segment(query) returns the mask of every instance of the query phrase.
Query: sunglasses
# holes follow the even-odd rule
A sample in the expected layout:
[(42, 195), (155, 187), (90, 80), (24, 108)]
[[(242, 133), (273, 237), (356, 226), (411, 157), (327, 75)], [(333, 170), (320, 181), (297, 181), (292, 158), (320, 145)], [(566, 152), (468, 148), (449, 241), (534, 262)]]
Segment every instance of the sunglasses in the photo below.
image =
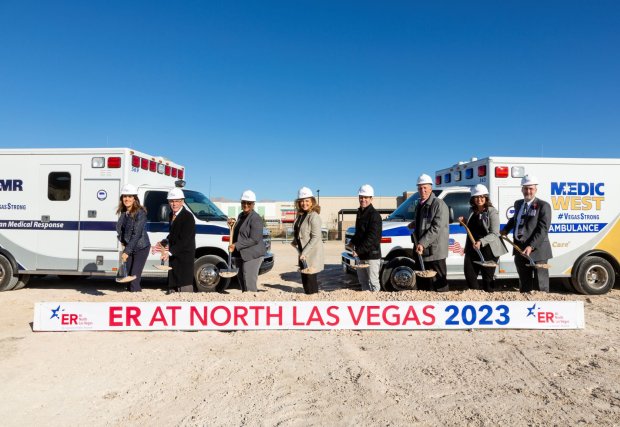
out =
[(245, 201), (241, 201), (241, 204), (244, 205), (253, 205), (254, 203), (255, 202)]

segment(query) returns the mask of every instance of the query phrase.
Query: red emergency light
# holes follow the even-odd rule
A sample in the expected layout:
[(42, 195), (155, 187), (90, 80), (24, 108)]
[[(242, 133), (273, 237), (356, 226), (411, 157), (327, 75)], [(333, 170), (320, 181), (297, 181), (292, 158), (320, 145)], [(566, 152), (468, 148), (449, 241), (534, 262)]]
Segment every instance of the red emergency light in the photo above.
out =
[(109, 157), (107, 160), (107, 167), (110, 168), (120, 168), (121, 166), (121, 158), (119, 157)]
[(148, 168), (149, 163), (148, 159), (142, 158), (141, 159), (141, 169), (147, 170)]
[(498, 178), (507, 178), (509, 175), (509, 168), (506, 166), (496, 166), (495, 169), (495, 177)]
[(132, 158), (132, 167), (140, 168), (140, 158), (137, 156), (133, 155)]
[(177, 178), (178, 173), (178, 169), (174, 168), (172, 168), (171, 171), (171, 175), (173, 178)]
[(442, 179), (440, 175), (437, 175), (435, 178), (435, 184), (437, 185), (441, 185)]
[(381, 243), (392, 243), (392, 241), (391, 237), (381, 237), (380, 242)]
[(178, 172), (178, 177), (179, 179), (183, 179), (184, 177), (184, 169), (179, 169)]

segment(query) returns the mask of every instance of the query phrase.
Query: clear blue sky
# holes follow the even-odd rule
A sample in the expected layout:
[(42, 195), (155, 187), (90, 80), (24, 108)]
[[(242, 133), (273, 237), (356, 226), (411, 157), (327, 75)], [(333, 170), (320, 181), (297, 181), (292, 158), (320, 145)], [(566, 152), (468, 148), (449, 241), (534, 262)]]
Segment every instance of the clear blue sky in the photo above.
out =
[(311, 0), (267, 1), (52, 1), (0, 0), (0, 147), (132, 147), (154, 155), (162, 155), (187, 166), (188, 186), (208, 193), (237, 200), (244, 189), (252, 188), (260, 199), (291, 200), (302, 185), (321, 190), (321, 196), (355, 195), (360, 183), (372, 183), (377, 195), (396, 195), (415, 187), (415, 177), (475, 156), (535, 156), (620, 157), (620, 1), (363, 1)]

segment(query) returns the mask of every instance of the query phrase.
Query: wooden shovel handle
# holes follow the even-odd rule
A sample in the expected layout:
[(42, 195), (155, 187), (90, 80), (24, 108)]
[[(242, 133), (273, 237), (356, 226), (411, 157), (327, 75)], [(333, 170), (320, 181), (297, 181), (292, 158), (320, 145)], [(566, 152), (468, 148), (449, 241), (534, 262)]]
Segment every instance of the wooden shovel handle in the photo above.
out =
[(508, 242), (511, 245), (522, 255), (527, 257), (524, 253), (521, 248), (520, 248), (507, 237), (508, 236), (501, 235), (501, 239), (502, 238)]
[(468, 235), (473, 245), (475, 245), (475, 240), (470, 230), (466, 224), (461, 220), (459, 219), (460, 224), (465, 228)]

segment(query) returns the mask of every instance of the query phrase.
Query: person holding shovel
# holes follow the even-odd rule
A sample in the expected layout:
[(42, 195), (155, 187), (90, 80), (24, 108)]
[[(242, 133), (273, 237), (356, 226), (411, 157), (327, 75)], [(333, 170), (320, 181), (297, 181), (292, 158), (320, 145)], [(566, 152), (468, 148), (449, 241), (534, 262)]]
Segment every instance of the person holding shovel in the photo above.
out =
[(121, 194), (118, 207), (116, 212), (119, 216), (116, 226), (118, 240), (123, 246), (123, 251), (121, 255), (121, 261), (126, 264), (127, 276), (136, 276), (133, 281), (126, 283), (126, 290), (133, 292), (141, 292), (141, 275), (149, 254), (150, 242), (146, 229), (147, 221), (147, 213), (145, 208), (141, 205), (136, 187), (130, 184), (126, 184), (121, 190)]
[(464, 264), (464, 273), (469, 289), (480, 289), (477, 277), (481, 273), (482, 281), (482, 289), (487, 292), (495, 291), (494, 275), (499, 257), (508, 252), (499, 236), (499, 214), (489, 199), (489, 191), (482, 183), (471, 188), (470, 209), (467, 221), (461, 216), (458, 221), (466, 226), (471, 237), (466, 240)]
[(447, 269), (446, 260), (448, 256), (449, 234), (449, 209), (444, 201), (436, 197), (432, 190), (433, 179), (427, 174), (422, 174), (417, 181), (419, 200), (416, 207), (415, 218), (407, 227), (415, 229), (412, 236), (414, 243), (414, 251), (421, 255), (426, 269), (435, 271), (436, 275), (430, 279), (431, 290), (439, 292), (446, 292), (450, 289), (447, 280)]
[(169, 259), (169, 265), (172, 269), (168, 271), (168, 286), (167, 295), (177, 292), (193, 292), (194, 266), (194, 261), (196, 248), (195, 241), (195, 220), (193, 214), (184, 208), (185, 197), (181, 188), (173, 188), (168, 193), (167, 197), (171, 211), (169, 216), (170, 226), (169, 234), (167, 238), (168, 246), (163, 245), (159, 241), (153, 249), (161, 252), (161, 257), (164, 261)]
[(536, 198), (538, 180), (535, 176), (527, 175), (521, 179), (521, 190), (524, 197), (514, 203), (514, 214), (501, 231), (501, 235), (506, 236), (512, 230), (514, 244), (522, 250), (524, 257), (515, 248), (513, 252), (515, 265), (519, 276), (520, 292), (531, 292), (536, 284), (539, 290), (543, 292), (549, 292), (549, 273), (547, 268), (533, 268), (526, 257), (530, 258), (537, 264), (546, 265), (548, 260), (552, 257), (552, 251), (548, 236), (548, 232), (551, 222), (552, 209), (548, 202)]
[(361, 186), (358, 191), (359, 205), (356, 218), (355, 228), (355, 232), (350, 244), (352, 248), (354, 257), (359, 259), (361, 263), (367, 265), (367, 268), (356, 268), (357, 276), (361, 286), (362, 290), (376, 291), (380, 291), (379, 273), (381, 260), (381, 255), (380, 244), (382, 229), (382, 223), (381, 216), (372, 205), (372, 201), (374, 196), (374, 190), (372, 186), (366, 184)]
[(306, 294), (314, 294), (319, 292), (318, 274), (324, 267), (322, 234), (321, 227), (320, 208), (310, 189), (306, 187), (301, 187), (298, 192), (298, 197), (295, 202), (297, 213), (294, 225), (294, 238), (291, 244), (297, 248), (299, 255), (298, 262), (300, 269), (303, 287)]
[[(259, 270), (264, 258), (266, 252), (266, 248), (263, 238), (263, 222), (259, 214), (254, 211), (256, 196), (254, 192), (250, 190), (245, 190), (241, 197), (241, 211), (236, 221), (230, 217), (229, 221), (229, 226), (233, 227), (233, 238), (229, 245), (229, 250), (232, 254), (235, 260), (235, 264), (239, 270), (238, 276), (242, 291), (257, 292), (257, 281)], [(226, 288), (217, 290), (223, 292)], [(228, 283), (231, 281), (224, 281)]]

